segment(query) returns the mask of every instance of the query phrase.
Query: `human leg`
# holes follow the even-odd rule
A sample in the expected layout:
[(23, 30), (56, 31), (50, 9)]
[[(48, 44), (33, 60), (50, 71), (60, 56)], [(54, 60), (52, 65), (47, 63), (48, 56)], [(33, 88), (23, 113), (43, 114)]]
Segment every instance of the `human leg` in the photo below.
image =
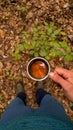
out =
[(39, 108), (35, 110), (37, 113), (41, 112), (46, 114), (47, 113), (51, 115), (52, 115), (60, 117), (66, 117), (67, 119), (67, 116), (63, 106), (52, 96), (48, 93), (42, 89), (38, 89), (36, 93), (36, 96), (37, 102), (39, 106)]
[(19, 116), (27, 114), (31, 114), (29, 113), (33, 112), (33, 109), (27, 106), (26, 105), (26, 96), (24, 92), (20, 91), (17, 91), (20, 93), (18, 93), (16, 98), (10, 103), (2, 115), (0, 122), (0, 124), (5, 123), (3, 122), (7, 122), (14, 119)]

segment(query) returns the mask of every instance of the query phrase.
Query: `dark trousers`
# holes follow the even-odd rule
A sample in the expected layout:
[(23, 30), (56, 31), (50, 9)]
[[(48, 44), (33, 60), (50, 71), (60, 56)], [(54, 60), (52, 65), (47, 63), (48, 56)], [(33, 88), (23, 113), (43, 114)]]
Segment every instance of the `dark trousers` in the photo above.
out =
[(36, 109), (31, 108), (28, 106), (26, 106), (26, 95), (23, 93), (19, 93), (15, 99), (11, 102), (2, 115), (0, 122), (0, 124), (5, 123), (3, 122), (7, 122), (14, 119), (19, 116), (30, 114), (34, 113), (32, 112), (37, 113), (42, 113), (40, 112), (45, 113), (52, 115), (55, 115), (59, 117), (64, 117), (64, 118), (66, 117), (67, 119), (67, 116), (65, 112), (64, 107), (53, 97), (48, 93), (42, 89), (38, 89), (40, 90), (37, 90), (36, 95), (36, 102), (38, 103), (39, 107)]

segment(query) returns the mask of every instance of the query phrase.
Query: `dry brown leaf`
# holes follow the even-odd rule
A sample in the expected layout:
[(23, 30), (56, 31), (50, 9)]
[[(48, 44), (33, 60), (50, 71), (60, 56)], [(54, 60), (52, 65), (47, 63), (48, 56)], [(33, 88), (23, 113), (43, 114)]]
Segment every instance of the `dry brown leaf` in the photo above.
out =
[(4, 90), (0, 91), (2, 92), (6, 100), (7, 98), (8, 100), (8, 95)]
[(0, 37), (3, 38), (5, 37), (5, 32), (4, 31), (0, 29)]
[(0, 62), (0, 71), (3, 67), (3, 64), (4, 63)]
[(0, 109), (3, 109), (4, 107), (1, 103), (0, 105)]
[(41, 0), (40, 5), (43, 7), (45, 7), (45, 3), (42, 1)]
[(7, 61), (6, 63), (6, 67), (9, 71), (11, 69), (12, 65), (11, 63)]

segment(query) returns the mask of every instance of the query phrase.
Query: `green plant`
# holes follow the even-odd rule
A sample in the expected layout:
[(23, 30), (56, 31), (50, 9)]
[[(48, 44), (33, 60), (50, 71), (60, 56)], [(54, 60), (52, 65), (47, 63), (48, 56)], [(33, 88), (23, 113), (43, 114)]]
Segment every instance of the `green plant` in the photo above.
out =
[(24, 48), (24, 44), (21, 44), (15, 43), (14, 48), (15, 46), (15, 51), (11, 51), (10, 49), (10, 53), (14, 58), (16, 60), (20, 60), (21, 58), (21, 57), (20, 53), (24, 51), (22, 50), (26, 49)]
[(5, 71), (5, 75), (6, 75), (8, 80), (13, 80), (13, 76), (7, 68), (5, 68), (4, 71)]
[(58, 30), (56, 27), (54, 24), (55, 23), (50, 23), (50, 25), (47, 25), (49, 24), (45, 22), (44, 25), (45, 26), (42, 26), (36, 25), (33, 29), (32, 33), (27, 32), (23, 31), (23, 36), (21, 38), (22, 44), (15, 44), (16, 50), (15, 48), (15, 52), (12, 52), (12, 54), (15, 58), (16, 59), (20, 59), (21, 57), (20, 53), (24, 50), (28, 50), (28, 53), (34, 57), (40, 56), (46, 58), (48, 60), (56, 58), (63, 58), (65, 62), (66, 61), (70, 61), (73, 60), (73, 52), (71, 52), (71, 50), (66, 41), (62, 40), (60, 40), (61, 38), (62, 37), (66, 35), (60, 28)]
[(21, 6), (23, 7), (18, 6), (17, 9), (18, 11), (23, 12), (28, 11), (26, 10), (30, 9), (31, 6), (25, 6), (27, 7)]
[(60, 58), (58, 57), (64, 57), (62, 58), (66, 61), (70, 61), (73, 60), (73, 52), (71, 52), (71, 50), (66, 41), (61, 40), (61, 42), (59, 38), (61, 36), (67, 35), (60, 29), (57, 29), (54, 24), (55, 23), (50, 23), (50, 25), (49, 25), (46, 23), (44, 23), (44, 27), (38, 26), (34, 28), (33, 29), (32, 37), (31, 38), (29, 44), (28, 41), (27, 43), (28, 39), (25, 34), (29, 34), (24, 32), (24, 37), (22, 38), (23, 42), (27, 42), (24, 44), (24, 48), (29, 50), (29, 53), (34, 56), (36, 57), (37, 56), (41, 56), (46, 58), (47, 60), (56, 58), (56, 57)]

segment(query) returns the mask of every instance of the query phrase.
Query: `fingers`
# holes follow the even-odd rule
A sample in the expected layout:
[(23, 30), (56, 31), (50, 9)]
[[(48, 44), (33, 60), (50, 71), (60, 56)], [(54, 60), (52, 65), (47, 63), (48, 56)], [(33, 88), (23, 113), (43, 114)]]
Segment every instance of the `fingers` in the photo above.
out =
[(55, 82), (60, 84), (64, 90), (65, 94), (66, 95), (68, 99), (71, 99), (69, 100), (73, 102), (73, 72), (71, 71), (59, 68), (56, 68), (55, 71), (50, 73), (49, 76), (54, 82), (55, 80)]
[(66, 79), (68, 79), (70, 76), (71, 71), (61, 68), (57, 68), (56, 67), (55, 72), (62, 76)]
[(69, 88), (67, 87), (70, 86), (70, 83), (64, 79), (56, 73), (51, 72), (49, 75), (50, 78), (57, 83), (58, 83), (62, 86), (65, 91)]
[(62, 68), (56, 68), (54, 72), (58, 74), (68, 81), (73, 84), (73, 71), (64, 69)]

